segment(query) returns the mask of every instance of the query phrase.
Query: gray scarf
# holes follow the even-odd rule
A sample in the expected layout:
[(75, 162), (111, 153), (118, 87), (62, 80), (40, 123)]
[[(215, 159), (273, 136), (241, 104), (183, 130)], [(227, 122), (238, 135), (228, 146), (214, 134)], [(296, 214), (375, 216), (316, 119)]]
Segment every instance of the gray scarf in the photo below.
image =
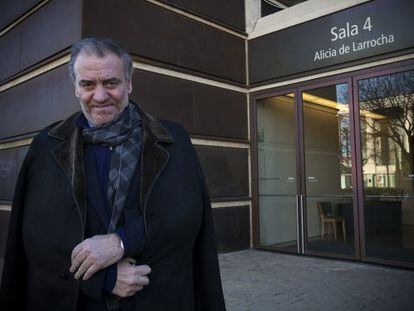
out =
[(110, 147), (113, 152), (111, 159), (109, 173), (107, 194), (109, 204), (112, 210), (112, 214), (108, 230), (108, 234), (114, 232), (125, 204), (126, 199), (129, 189), (131, 180), (137, 164), (141, 148), (142, 125), (140, 116), (134, 105), (130, 103), (118, 117), (110, 123), (100, 126), (91, 128), (83, 129), (82, 134), (83, 141), (86, 143), (97, 144)]

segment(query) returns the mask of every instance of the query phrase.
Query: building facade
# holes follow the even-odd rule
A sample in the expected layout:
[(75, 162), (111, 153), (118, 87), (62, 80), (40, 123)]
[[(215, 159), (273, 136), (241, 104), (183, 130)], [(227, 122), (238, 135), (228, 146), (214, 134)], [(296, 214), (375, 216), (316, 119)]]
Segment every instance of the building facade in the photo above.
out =
[[(388, 1), (384, 0), (312, 0), (286, 7), (302, 1), (267, 1), (261, 8), (261, 1), (251, 0), (204, 1), (182, 0), (109, 1), (103, 0), (29, 0), (16, 2), (7, 0), (0, 4), (0, 242), (0, 258), (4, 251), (13, 190), (19, 169), (32, 138), (40, 129), (80, 109), (66, 68), (71, 44), (82, 37), (103, 36), (117, 39), (132, 55), (135, 67), (132, 98), (155, 116), (181, 123), (189, 133), (202, 164), (211, 197), (219, 251), (234, 251), (250, 247), (382, 263), (408, 267), (414, 267), (413, 140), (414, 37), (410, 32), (414, 25), (411, 17), (414, 7), (409, 0)], [(273, 13), (261, 10), (269, 4), (278, 6)]]
[(251, 125), (253, 228), (254, 245), (259, 248), (388, 264), (406, 267), (414, 267), (413, 135), (414, 82), (413, 59), (414, 36), (411, 31), (414, 25), (411, 15), (414, 11), (413, 2), (404, 0), (392, 1), (377, 0), (373, 1), (307, 1), (299, 5), (260, 19), (248, 39), (250, 121)]

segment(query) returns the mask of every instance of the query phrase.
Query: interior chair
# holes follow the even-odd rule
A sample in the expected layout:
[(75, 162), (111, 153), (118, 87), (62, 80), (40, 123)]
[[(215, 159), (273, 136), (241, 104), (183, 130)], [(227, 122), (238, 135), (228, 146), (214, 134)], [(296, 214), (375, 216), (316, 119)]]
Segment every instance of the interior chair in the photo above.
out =
[(322, 240), (324, 240), (325, 232), (325, 226), (331, 225), (334, 235), (334, 240), (337, 241), (337, 224), (342, 226), (342, 233), (344, 243), (346, 240), (345, 219), (341, 216), (337, 212), (332, 206), (332, 202), (317, 202), (317, 206), (319, 211), (321, 221), (321, 225), (322, 229), (321, 232)]

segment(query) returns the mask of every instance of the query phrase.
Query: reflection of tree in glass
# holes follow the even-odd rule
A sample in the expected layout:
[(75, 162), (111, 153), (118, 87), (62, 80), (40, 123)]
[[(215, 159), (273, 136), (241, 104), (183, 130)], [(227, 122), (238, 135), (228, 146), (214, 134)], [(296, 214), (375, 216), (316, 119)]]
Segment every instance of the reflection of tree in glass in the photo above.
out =
[(336, 101), (338, 105), (343, 105), (344, 109), (339, 109), (338, 114), (339, 138), (340, 143), (339, 148), (341, 170), (341, 174), (352, 174), (351, 146), (350, 141), (350, 131), (348, 103), (349, 88), (347, 83), (336, 85)]
[(342, 115), (339, 116), (339, 126), (340, 132), (339, 130), (340, 140), (340, 152), (341, 158), (340, 156), (341, 166), (341, 173), (346, 174), (351, 174), (352, 172), (351, 154), (350, 135), (349, 120), (349, 116), (347, 115), (340, 116)]
[(361, 120), (361, 141), (363, 152), (363, 159), (364, 168), (369, 163), (385, 167), (388, 180), (391, 174), (395, 176), (395, 187), (401, 187), (407, 190), (411, 188), (412, 182), (408, 179), (409, 175), (413, 174), (414, 162), (414, 127), (413, 120), (414, 98), (414, 70), (400, 73), (363, 80), (358, 82)]

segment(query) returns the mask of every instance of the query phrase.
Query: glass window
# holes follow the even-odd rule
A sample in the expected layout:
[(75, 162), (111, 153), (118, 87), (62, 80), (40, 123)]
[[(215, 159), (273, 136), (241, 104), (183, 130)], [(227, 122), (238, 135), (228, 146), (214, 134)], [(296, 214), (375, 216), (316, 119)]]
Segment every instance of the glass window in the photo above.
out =
[(347, 83), (307, 90), (302, 92), (303, 108), (306, 195), (307, 237), (306, 250), (352, 256), (354, 255), (353, 203), (351, 135), (348, 94), (349, 94), (349, 87)]
[(258, 100), (257, 110), (258, 138), (258, 158), (260, 221), (260, 245), (267, 247), (296, 252), (297, 248), (297, 241), (296, 196), (297, 192), (296, 171), (296, 139), (294, 97), (293, 93), (284, 95)]
[(362, 164), (364, 187), (364, 229), (366, 249), (366, 256), (396, 261), (405, 261), (414, 262), (414, 117), (414, 70), (366, 79), (358, 81), (358, 88), (361, 134)]

